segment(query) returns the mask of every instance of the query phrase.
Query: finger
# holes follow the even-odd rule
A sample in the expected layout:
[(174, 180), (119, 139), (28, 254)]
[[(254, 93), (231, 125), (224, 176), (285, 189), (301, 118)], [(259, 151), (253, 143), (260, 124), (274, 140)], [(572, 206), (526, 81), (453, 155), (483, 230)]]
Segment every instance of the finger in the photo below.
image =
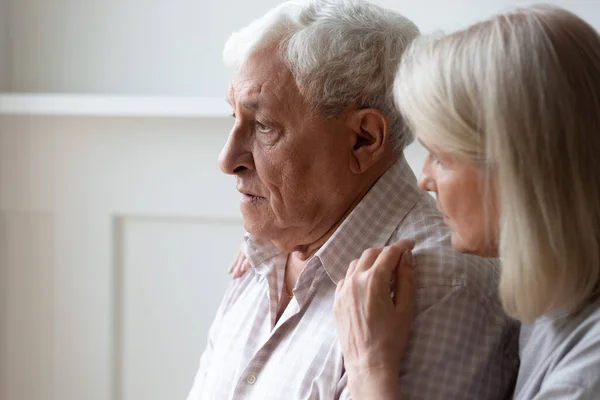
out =
[(343, 286), (344, 288), (345, 279), (341, 279), (337, 284), (337, 286), (335, 290), (334, 300), (333, 309), (334, 314), (337, 315), (338, 310), (339, 310)]
[(389, 283), (391, 280), (395, 269), (399, 264), (402, 254), (407, 251), (413, 249), (415, 245), (415, 241), (411, 239), (407, 239), (403, 240), (400, 240), (387, 247), (381, 252), (373, 266), (374, 269), (378, 270), (385, 275)]
[(346, 274), (346, 278), (350, 278), (356, 269), (357, 263), (358, 265), (358, 260), (353, 260), (350, 264), (347, 270)]
[(412, 321), (414, 310), (416, 291), (414, 277), (414, 271), (412, 265), (412, 253), (409, 249), (403, 256), (403, 259), (399, 268), (396, 281), (396, 285), (395, 306), (398, 313), (403, 315), (408, 320), (405, 321), (408, 325)]
[(345, 281), (345, 280), (343, 277), (337, 284), (337, 286), (335, 292), (335, 297), (337, 298), (344, 285)]
[(403, 252), (403, 246), (386, 246), (379, 255), (373, 265), (372, 270), (374, 276), (380, 276), (382, 283), (389, 284), (392, 278), (393, 273), (400, 263)]
[(229, 267), (229, 273), (231, 274), (235, 269), (240, 259), (240, 255), (241, 253), (239, 250), (238, 252), (233, 260), (233, 261)]
[(400, 248), (403, 252), (407, 250), (411, 250), (414, 249), (416, 242), (414, 239), (402, 239), (390, 245), (390, 247), (396, 247)]
[(243, 263), (246, 262), (242, 259), (243, 260), (239, 260), (238, 263), (234, 269), (232, 276), (235, 280), (236, 279), (242, 276), (244, 272), (243, 269)]
[(236, 268), (238, 265), (242, 253), (241, 249), (237, 254), (233, 262), (229, 268), (228, 273), (231, 274), (235, 272)]
[(365, 271), (371, 268), (384, 248), (380, 247), (381, 248), (370, 248), (364, 251), (361, 256), (356, 266), (356, 271)]
[(240, 261), (233, 274), (233, 278), (236, 279), (244, 275), (251, 265), (249, 261), (244, 256)]

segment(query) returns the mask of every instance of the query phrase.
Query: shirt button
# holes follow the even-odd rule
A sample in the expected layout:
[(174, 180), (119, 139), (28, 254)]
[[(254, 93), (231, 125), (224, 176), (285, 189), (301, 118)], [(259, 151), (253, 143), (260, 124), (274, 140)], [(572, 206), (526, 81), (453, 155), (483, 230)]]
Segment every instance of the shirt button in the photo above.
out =
[(252, 385), (256, 383), (256, 376), (254, 374), (250, 374), (246, 379), (246, 382), (251, 385)]

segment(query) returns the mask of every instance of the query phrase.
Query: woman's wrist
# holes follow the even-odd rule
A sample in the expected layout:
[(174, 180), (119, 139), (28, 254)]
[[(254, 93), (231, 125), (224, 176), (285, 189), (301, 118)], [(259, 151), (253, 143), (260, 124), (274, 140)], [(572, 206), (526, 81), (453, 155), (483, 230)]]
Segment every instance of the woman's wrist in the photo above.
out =
[(393, 368), (385, 368), (376, 368), (348, 370), (348, 383), (350, 391), (354, 400), (376, 399), (381, 400), (399, 400), (401, 395), (398, 372)]

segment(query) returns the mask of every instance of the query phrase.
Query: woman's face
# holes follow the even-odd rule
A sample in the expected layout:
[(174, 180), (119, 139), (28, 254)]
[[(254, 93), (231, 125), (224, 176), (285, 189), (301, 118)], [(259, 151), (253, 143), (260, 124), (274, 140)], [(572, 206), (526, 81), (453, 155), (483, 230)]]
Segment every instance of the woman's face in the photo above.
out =
[(436, 193), (438, 210), (443, 214), (444, 220), (452, 231), (452, 246), (460, 252), (474, 254), (487, 257), (498, 257), (499, 217), (494, 179), (489, 177), (481, 167), (459, 156), (437, 150), (423, 138), (419, 136), (419, 140), (428, 151), (419, 182), (421, 189)]

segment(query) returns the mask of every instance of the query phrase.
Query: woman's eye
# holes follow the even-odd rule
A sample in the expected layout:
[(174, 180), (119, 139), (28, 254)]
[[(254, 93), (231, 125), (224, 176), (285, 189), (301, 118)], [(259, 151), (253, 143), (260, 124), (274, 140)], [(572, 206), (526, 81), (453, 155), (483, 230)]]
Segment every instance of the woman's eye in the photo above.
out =
[(262, 133), (268, 133), (272, 132), (272, 128), (269, 127), (257, 121), (256, 123), (258, 131)]
[(441, 165), (441, 163), (434, 155), (430, 154), (430, 162), (435, 166)]

